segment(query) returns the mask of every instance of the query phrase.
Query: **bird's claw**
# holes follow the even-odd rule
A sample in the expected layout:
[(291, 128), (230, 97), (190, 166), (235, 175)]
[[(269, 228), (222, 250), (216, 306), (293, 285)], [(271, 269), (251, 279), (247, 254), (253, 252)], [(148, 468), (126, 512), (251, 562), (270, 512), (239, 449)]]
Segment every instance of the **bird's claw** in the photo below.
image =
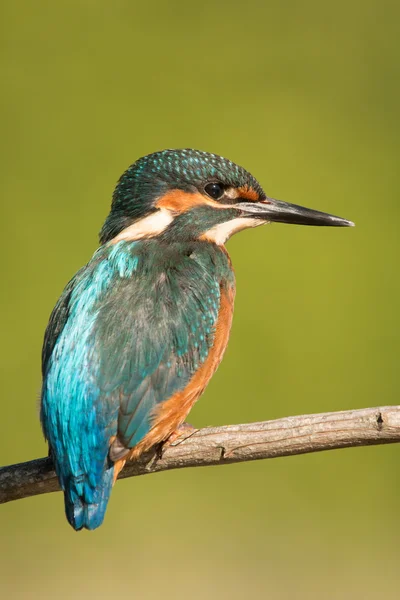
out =
[(185, 422), (179, 426), (176, 430), (172, 432), (165, 442), (163, 442), (160, 444), (158, 452), (159, 458), (163, 458), (162, 457), (165, 451), (171, 446), (176, 446), (180, 444), (197, 432), (199, 430), (188, 423)]

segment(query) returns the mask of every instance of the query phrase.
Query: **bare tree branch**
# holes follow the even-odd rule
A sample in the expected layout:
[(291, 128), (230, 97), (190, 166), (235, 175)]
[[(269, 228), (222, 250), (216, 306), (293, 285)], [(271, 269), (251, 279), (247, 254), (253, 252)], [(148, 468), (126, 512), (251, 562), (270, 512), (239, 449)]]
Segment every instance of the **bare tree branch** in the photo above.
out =
[[(162, 453), (153, 451), (136, 462), (127, 463), (121, 474), (120, 479), (178, 468), (216, 465), (301, 454), (347, 447), (374, 445), (400, 442), (400, 406), (387, 406), (375, 408), (289, 417), (265, 422), (206, 428), (197, 430), (186, 437), (184, 435), (171, 445), (164, 448)], [(0, 503), (60, 490), (51, 459), (43, 458), (27, 462), (0, 468)]]

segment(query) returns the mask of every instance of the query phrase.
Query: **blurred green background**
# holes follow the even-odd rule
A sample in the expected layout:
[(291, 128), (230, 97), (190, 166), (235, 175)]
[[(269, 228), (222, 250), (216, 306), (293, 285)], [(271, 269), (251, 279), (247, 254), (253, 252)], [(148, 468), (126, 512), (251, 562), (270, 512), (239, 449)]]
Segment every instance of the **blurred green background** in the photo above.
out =
[[(400, 341), (398, 268), (400, 207), (398, 197), (400, 74), (399, 3), (387, 1), (285, 2), (254, 1), (150, 2), (92, 0), (45, 2), (1, 2), (2, 84), (1, 328), (2, 414), (0, 425), (0, 465), (42, 457), (46, 451), (38, 420), (41, 342), (49, 314), (69, 277), (92, 256), (117, 177), (139, 156), (167, 147), (193, 147), (222, 154), (251, 170), (271, 196), (341, 215), (356, 222), (354, 231), (275, 225), (241, 233), (228, 244), (237, 273), (238, 294), (231, 341), (222, 366), (188, 420), (196, 426), (264, 420), (281, 416), (397, 403)], [(114, 490), (104, 526), (94, 533), (74, 533), (64, 518), (61, 493), (1, 505), (0, 596), (6, 598), (77, 599), (90, 597), (175, 598), (367, 599), (399, 597), (399, 447), (381, 447), (346, 450), (224, 467), (178, 471), (119, 482)]]

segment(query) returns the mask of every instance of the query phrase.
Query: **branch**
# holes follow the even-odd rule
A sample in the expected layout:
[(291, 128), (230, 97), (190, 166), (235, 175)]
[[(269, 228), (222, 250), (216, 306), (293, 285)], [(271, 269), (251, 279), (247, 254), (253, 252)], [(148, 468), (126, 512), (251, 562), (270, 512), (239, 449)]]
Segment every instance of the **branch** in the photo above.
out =
[[(154, 450), (137, 461), (128, 463), (120, 474), (120, 479), (178, 468), (225, 464), (308, 453), (339, 448), (374, 445), (400, 442), (400, 405), (374, 408), (289, 417), (265, 422), (206, 428), (197, 430), (186, 437), (179, 438), (169, 446), (164, 448), (161, 455)], [(51, 458), (43, 458), (27, 462), (0, 468), (0, 503), (56, 491), (60, 489)]]

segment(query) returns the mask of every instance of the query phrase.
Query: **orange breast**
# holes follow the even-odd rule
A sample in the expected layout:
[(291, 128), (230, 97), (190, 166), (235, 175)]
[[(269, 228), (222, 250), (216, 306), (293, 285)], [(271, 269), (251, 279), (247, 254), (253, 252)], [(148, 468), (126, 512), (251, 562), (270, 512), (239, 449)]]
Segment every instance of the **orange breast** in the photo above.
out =
[(166, 440), (184, 421), (192, 407), (204, 390), (221, 361), (228, 342), (232, 319), (235, 290), (232, 286), (229, 290), (222, 289), (218, 317), (215, 330), (214, 343), (205, 361), (192, 378), (187, 386), (159, 406), (155, 413), (152, 427), (148, 434), (133, 448), (127, 458), (136, 458), (156, 444)]

